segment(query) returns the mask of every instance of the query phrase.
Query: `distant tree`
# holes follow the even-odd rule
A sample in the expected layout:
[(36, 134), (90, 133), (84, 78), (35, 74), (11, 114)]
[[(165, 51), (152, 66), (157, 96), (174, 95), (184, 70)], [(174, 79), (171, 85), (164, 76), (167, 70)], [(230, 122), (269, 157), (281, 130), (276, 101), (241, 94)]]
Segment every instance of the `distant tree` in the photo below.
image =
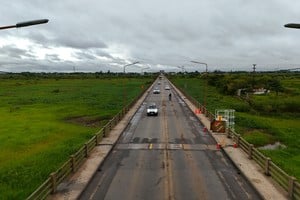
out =
[(269, 79), (267, 83), (267, 89), (272, 90), (274, 90), (275, 91), (277, 96), (278, 96), (278, 93), (283, 91), (284, 88), (283, 87), (280, 81), (281, 80), (275, 79)]

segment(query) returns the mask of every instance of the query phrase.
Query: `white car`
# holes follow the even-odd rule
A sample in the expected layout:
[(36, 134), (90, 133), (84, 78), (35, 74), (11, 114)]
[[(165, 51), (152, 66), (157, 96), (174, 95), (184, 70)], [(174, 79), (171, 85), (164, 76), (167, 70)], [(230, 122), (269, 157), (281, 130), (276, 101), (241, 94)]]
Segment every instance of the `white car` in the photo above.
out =
[(160, 94), (160, 92), (159, 88), (156, 87), (153, 91), (153, 94)]
[(165, 90), (170, 90), (170, 86), (168, 85), (166, 85), (165, 88)]
[(147, 109), (147, 115), (150, 116), (150, 115), (157, 116), (158, 114), (158, 109), (155, 103), (153, 103), (149, 105)]

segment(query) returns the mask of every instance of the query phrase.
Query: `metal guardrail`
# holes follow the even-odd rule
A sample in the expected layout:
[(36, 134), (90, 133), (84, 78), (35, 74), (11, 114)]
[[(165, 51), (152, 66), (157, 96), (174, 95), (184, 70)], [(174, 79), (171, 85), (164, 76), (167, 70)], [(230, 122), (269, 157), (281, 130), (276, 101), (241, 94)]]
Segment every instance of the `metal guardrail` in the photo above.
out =
[(145, 88), (137, 97), (126, 106), (117, 114), (100, 130), (87, 142), (75, 153), (56, 171), (50, 174), (49, 178), (40, 185), (26, 200), (38, 200), (45, 199), (51, 194), (55, 193), (59, 184), (63, 182), (69, 175), (77, 171), (87, 158), (91, 152), (100, 142), (102, 138), (107, 136), (109, 133), (127, 113), (131, 107), (135, 104), (148, 89), (151, 85), (149, 83), (149, 87)]
[[(239, 148), (240, 147), (247, 154), (249, 159), (253, 159), (259, 166), (263, 168), (266, 175), (270, 176), (288, 193), (288, 198), (295, 200), (300, 200), (300, 184), (295, 177), (289, 175), (280, 168), (274, 163), (272, 161), (269, 157), (267, 157), (257, 149), (253, 145), (248, 142), (238, 134), (232, 130), (228, 128), (228, 137), (232, 138)], [(216, 117), (211, 113), (202, 105), (195, 99), (188, 94), (180, 88), (178, 88), (182, 94), (198, 108), (202, 111), (202, 113), (212, 121)]]

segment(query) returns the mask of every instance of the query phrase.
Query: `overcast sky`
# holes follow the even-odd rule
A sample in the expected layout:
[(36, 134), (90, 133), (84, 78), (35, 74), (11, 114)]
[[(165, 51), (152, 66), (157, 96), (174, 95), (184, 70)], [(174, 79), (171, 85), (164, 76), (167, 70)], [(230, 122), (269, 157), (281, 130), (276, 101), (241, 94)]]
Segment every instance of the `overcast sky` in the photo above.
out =
[(205, 71), (205, 65), (190, 63), (191, 60), (208, 63), (208, 71), (219, 70), (244, 70), (251, 71), (253, 63), (257, 64), (257, 70), (293, 68), (300, 66), (300, 29), (289, 29), (282, 26), (287, 23), (300, 23), (300, 0), (253, 0), (249, 1), (243, 0), (115, 0), (29, 0), (3, 0), (0, 7), (0, 26), (12, 25), (24, 21), (47, 18), (49, 22), (45, 24), (15, 29), (0, 30), (0, 71), (21, 72), (25, 71), (48, 72), (64, 72), (81, 71), (88, 72), (105, 71), (122, 72), (124, 65), (137, 61), (141, 64), (126, 67), (126, 72), (141, 72), (144, 67), (144, 71), (156, 71), (160, 70), (173, 71), (180, 71), (179, 66), (184, 66), (186, 71)]

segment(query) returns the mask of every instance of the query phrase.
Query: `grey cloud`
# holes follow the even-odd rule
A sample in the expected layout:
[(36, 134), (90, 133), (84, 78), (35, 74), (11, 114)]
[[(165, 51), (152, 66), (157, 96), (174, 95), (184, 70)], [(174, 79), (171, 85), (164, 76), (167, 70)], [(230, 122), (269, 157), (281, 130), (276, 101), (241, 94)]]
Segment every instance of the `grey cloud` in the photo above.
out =
[(73, 54), (75, 58), (82, 60), (95, 60), (96, 58), (95, 56), (89, 53), (85, 52), (77, 52)]
[(46, 54), (45, 59), (51, 61), (58, 62), (62, 61), (59, 57), (59, 55), (57, 54)]
[(0, 54), (4, 55), (8, 57), (14, 58), (18, 58), (21, 59), (23, 57), (31, 58), (35, 58), (35, 57), (31, 50), (30, 49), (28, 50), (17, 48), (16, 46), (6, 45), (7, 46), (3, 46), (0, 50)]
[(111, 55), (106, 52), (105, 52), (101, 49), (88, 49), (84, 51), (80, 51), (73, 54), (74, 57), (80, 60), (86, 60), (84, 59), (91, 60), (95, 60), (99, 61), (98, 57), (103, 58), (109, 59), (117, 62), (118, 58), (115, 58)]
[(113, 56), (108, 53), (103, 51), (104, 50), (98, 49), (93, 49), (94, 54), (101, 57), (104, 57), (109, 59), (113, 59)]
[[(80, 61), (74, 62), (59, 60), (59, 56), (54, 53), (47, 55), (44, 63), (36, 59), (33, 51), (6, 47), (0, 51), (0, 58), (9, 58), (14, 61), (18, 61), (21, 55), (50, 71), (63, 69), (64, 64), (68, 70), (76, 66), (87, 66), (81, 70), (105, 70), (110, 68), (117, 71), (125, 64), (131, 61), (139, 60), (145, 67), (148, 63), (155, 70), (162, 66), (169, 66), (172, 71), (179, 65), (193, 66), (188, 62), (193, 59), (209, 63), (212, 68), (233, 66), (237, 69), (242, 68), (256, 62), (269, 67), (271, 63), (287, 66), (291, 63), (300, 63), (298, 48), (300, 42), (299, 31), (283, 28), (284, 23), (295, 22), (300, 19), (299, 12), (300, 2), (292, 0), (253, 1), (233, 0), (229, 2), (223, 0), (207, 1), (192, 0), (188, 1), (170, 0), (155, 0), (149, 1), (131, 0), (125, 1), (119, 0), (113, 1), (109, 0), (91, 1), (78, 0), (74, 1), (68, 0), (63, 1), (53, 0), (46, 3), (42, 0), (36, 0), (28, 1), (16, 0), (13, 2), (3, 2), (0, 11), (3, 16), (2, 20), (6, 23), (38, 18), (50, 18), (49, 24), (2, 32), (0, 37), (9, 35), (22, 38), (28, 38), (41, 48), (51, 49), (53, 47), (69, 47), (78, 52), (72, 55)], [(40, 70), (40, 67), (35, 67), (32, 62), (32, 69)], [(113, 49), (116, 45), (123, 48)]]
[(89, 37), (85, 35), (79, 36), (75, 36), (71, 34), (70, 36), (58, 38), (53, 41), (57, 43), (57, 45), (60, 45), (73, 48), (80, 49), (99, 48), (106, 48), (107, 46), (104, 42), (91, 38), (87, 38)]

